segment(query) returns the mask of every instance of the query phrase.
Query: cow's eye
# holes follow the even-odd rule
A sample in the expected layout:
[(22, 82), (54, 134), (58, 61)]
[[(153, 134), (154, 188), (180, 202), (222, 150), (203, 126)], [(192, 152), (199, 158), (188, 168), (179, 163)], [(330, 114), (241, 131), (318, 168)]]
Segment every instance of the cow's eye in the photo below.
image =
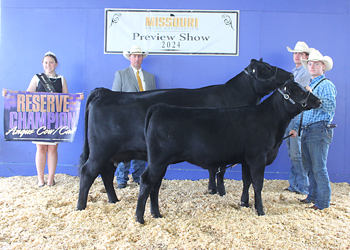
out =
[(255, 69), (251, 70), (254, 72), (252, 73), (255, 73)]
[(284, 91), (287, 91), (287, 87), (284, 87)]

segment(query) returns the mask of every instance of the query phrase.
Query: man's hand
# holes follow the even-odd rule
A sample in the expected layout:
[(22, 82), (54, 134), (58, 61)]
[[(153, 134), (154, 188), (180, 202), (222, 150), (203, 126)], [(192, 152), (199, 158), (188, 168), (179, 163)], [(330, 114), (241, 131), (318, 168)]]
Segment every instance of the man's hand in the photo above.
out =
[(312, 93), (313, 92), (311, 88), (308, 86), (307, 86), (304, 88)]
[(291, 130), (289, 134), (290, 136), (291, 134), (291, 137), (295, 138), (296, 137), (298, 133), (294, 130)]

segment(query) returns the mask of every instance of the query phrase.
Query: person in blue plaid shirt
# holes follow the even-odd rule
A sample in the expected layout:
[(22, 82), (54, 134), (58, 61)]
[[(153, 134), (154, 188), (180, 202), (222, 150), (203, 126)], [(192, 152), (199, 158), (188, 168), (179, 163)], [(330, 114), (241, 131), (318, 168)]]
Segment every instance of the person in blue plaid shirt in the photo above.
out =
[(332, 69), (333, 65), (333, 60), (328, 56), (324, 56), (317, 50), (311, 51), (307, 60), (302, 60), (303, 66), (308, 69), (311, 76), (311, 84), (305, 88), (321, 99), (322, 103), (319, 108), (306, 111), (299, 115), (299, 119), (291, 131), (292, 137), (297, 136), (299, 129), (302, 129), (301, 143), (302, 159), (303, 167), (308, 174), (310, 183), (308, 191), (309, 193), (305, 199), (299, 200), (303, 203), (315, 203), (311, 208), (317, 210), (321, 210), (329, 207), (331, 198), (331, 189), (329, 177), (326, 165), (329, 147), (333, 137), (333, 129), (331, 123), (335, 114), (337, 90), (334, 84), (329, 79), (325, 78), (324, 73)]

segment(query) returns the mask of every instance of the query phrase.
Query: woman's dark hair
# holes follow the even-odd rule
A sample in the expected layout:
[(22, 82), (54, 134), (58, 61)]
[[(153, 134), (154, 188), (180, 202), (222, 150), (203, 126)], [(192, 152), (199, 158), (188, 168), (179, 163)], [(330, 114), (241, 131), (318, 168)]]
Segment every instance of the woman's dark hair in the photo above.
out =
[(43, 63), (44, 58), (48, 56), (52, 57), (56, 63), (58, 63), (57, 59), (55, 55), (51, 53), (46, 53), (42, 60)]

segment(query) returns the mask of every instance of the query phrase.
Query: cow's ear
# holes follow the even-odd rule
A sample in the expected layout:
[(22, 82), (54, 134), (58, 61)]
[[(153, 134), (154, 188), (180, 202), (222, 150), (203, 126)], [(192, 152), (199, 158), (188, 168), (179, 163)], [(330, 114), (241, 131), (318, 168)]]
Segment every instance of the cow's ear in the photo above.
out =
[(263, 60), (264, 59), (260, 58), (260, 62), (263, 62)]

